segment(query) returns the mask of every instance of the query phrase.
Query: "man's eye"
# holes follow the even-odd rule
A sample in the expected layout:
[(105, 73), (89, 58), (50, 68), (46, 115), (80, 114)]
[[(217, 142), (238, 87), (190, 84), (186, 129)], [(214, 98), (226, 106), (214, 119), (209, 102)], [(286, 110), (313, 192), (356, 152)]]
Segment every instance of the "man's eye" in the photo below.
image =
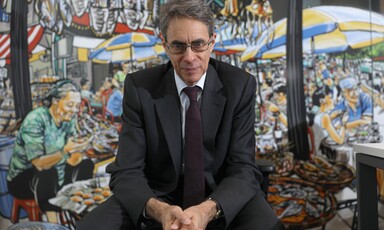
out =
[(184, 45), (180, 44), (175, 44), (177, 45), (173, 45), (171, 46), (175, 49), (184, 49)]
[(192, 46), (197, 48), (202, 47), (206, 44), (205, 43), (201, 41), (202, 42), (198, 42), (192, 43)]

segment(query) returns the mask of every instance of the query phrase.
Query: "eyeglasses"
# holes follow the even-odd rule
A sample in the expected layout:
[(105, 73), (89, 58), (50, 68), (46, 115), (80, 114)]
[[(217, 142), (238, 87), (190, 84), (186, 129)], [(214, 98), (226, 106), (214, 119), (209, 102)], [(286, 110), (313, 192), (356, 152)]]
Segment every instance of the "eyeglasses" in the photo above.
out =
[(190, 45), (184, 44), (172, 44), (170, 45), (166, 44), (167, 49), (168, 49), (171, 54), (184, 54), (188, 47), (190, 47), (193, 52), (198, 53), (203, 52), (208, 50), (209, 46), (212, 42), (212, 39), (209, 39), (207, 42), (201, 41), (192, 42)]

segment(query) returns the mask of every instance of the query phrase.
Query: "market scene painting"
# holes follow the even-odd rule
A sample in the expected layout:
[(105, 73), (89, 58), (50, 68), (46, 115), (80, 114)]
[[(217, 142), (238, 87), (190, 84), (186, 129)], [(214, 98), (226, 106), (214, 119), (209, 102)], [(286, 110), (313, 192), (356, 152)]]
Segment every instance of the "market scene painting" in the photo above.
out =
[[(169, 62), (163, 43), (159, 36), (159, 8), (168, 0), (0, 0), (0, 229), (75, 229), (76, 222), (112, 195), (105, 167), (115, 160), (122, 123), (121, 117), (125, 78), (127, 74)], [(357, 143), (382, 143), (384, 132), (384, 1), (340, 1), (302, 0), (301, 38), (297, 38), (301, 47), (295, 56), (299, 61), (300, 75), (291, 76), (287, 51), (292, 51), (291, 2), (278, 0), (206, 0), (214, 13), (217, 36), (211, 57), (244, 69), (255, 77), (257, 83), (254, 126), (256, 141), (255, 158), (269, 160), (276, 168), (269, 176), (268, 201), (286, 229), (335, 229), (331, 223), (338, 221), (345, 222), (346, 229), (357, 229), (357, 207), (356, 154), (352, 146)], [(378, 203), (384, 205), (384, 171), (377, 169)], [(292, 117), (301, 117), (302, 131), (292, 128)], [(348, 210), (347, 217), (340, 215)]]

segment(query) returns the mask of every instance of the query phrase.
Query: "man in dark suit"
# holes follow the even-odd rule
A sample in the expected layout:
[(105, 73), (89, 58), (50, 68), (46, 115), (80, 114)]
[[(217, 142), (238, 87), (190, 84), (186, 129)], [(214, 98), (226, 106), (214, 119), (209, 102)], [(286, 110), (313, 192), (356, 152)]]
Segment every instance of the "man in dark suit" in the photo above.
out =
[[(130, 74), (126, 76), (122, 120), (124, 121), (119, 143), (116, 161), (106, 168), (111, 175), (110, 186), (115, 194), (99, 206), (78, 223), (78, 229), (239, 229), (279, 229), (280, 223), (260, 190), (261, 173), (255, 163), (254, 107), (256, 82), (253, 76), (240, 69), (210, 58), (216, 38), (214, 31), (214, 17), (209, 7), (199, 0), (176, 1), (170, 0), (162, 6), (160, 28), (163, 45), (171, 61), (170, 63)], [(204, 160), (205, 196), (203, 200), (195, 200), (195, 205), (184, 207), (183, 203), (185, 151), (184, 146), (186, 112), (190, 102), (183, 89), (196, 85), (199, 89), (197, 100), (200, 108), (202, 127), (202, 140)]]

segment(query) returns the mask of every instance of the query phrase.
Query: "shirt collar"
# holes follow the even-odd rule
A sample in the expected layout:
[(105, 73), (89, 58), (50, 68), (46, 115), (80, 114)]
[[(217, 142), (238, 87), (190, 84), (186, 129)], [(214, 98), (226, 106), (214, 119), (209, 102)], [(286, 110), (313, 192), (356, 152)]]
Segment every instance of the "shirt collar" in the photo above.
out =
[[(174, 71), (174, 75), (176, 86), (178, 91), (178, 95), (181, 95), (181, 91), (186, 87), (188, 87), (188, 85), (177, 75), (176, 71)], [(197, 86), (198, 86), (203, 90), (206, 77), (206, 72), (205, 72), (198, 82), (194, 85)]]

